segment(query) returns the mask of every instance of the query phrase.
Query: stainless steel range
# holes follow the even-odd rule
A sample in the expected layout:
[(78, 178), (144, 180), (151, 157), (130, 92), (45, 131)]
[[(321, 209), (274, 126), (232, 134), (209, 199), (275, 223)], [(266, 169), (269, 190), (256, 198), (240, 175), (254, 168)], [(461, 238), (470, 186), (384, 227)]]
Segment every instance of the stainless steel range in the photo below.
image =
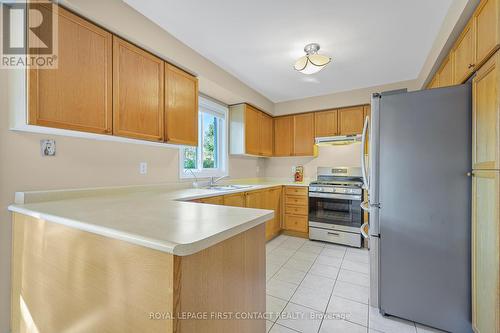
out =
[(312, 240), (317, 240), (341, 244), (356, 247), (361, 247), (362, 241), (361, 233), (360, 229), (364, 221), (363, 213), (360, 206), (362, 201), (363, 192), (362, 187), (363, 182), (362, 179), (361, 168), (351, 167), (317, 167), (317, 181), (313, 182), (309, 185), (309, 238)]

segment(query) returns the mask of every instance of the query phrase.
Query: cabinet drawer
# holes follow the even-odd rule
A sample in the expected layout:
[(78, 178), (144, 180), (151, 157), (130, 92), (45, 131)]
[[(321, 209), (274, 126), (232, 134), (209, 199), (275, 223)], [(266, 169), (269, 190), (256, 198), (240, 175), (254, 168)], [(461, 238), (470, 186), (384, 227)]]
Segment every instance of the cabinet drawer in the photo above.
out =
[(300, 215), (307, 216), (308, 214), (308, 207), (306, 206), (294, 206), (286, 205), (285, 208), (285, 213), (288, 214)]
[(307, 232), (308, 230), (308, 217), (306, 216), (300, 216), (287, 214), (286, 213), (285, 218), (284, 228), (287, 230), (303, 232)]
[(330, 230), (310, 227), (309, 230), (309, 237), (310, 239), (336, 243), (356, 247), (361, 247), (361, 235), (359, 234), (345, 232), (334, 230)]
[(296, 195), (307, 196), (308, 192), (308, 187), (304, 186), (305, 187), (300, 187), (292, 186), (294, 187), (287, 186), (285, 189), (285, 194), (288, 195)]
[(308, 204), (308, 197), (302, 196), (297, 196), (287, 195), (285, 198), (285, 204), (288, 205), (303, 206), (307, 206)]

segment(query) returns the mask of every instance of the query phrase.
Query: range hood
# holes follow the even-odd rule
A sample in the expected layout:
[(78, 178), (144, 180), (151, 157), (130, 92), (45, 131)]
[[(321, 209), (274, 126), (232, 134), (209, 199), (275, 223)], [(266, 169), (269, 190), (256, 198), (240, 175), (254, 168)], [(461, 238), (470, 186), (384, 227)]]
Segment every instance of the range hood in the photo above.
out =
[(352, 144), (352, 143), (361, 142), (362, 138), (362, 135), (358, 134), (354, 135), (339, 136), (323, 137), (319, 137), (315, 138), (315, 144), (318, 146), (345, 145)]

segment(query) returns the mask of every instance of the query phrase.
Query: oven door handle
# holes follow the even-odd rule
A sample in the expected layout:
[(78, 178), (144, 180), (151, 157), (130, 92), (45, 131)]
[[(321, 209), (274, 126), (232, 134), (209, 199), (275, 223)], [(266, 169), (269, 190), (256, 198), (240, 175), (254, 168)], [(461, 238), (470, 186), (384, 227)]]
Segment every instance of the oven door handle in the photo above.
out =
[(349, 200), (353, 200), (360, 201), (361, 199), (361, 195), (351, 195), (339, 194), (327, 193), (309, 192), (309, 197), (322, 198), (338, 199)]

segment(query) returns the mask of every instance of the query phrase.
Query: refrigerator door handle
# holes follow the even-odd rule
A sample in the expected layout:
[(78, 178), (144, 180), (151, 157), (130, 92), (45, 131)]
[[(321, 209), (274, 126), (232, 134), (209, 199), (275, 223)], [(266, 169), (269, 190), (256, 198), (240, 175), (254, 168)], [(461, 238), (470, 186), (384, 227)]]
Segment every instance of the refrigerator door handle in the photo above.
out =
[(368, 232), (367, 231), (369, 227), (369, 226), (368, 222), (365, 222), (360, 228), (361, 233), (364, 239), (365, 237), (365, 239), (369, 238)]
[(370, 205), (368, 201), (363, 201), (360, 205), (360, 206), (362, 209), (363, 210), (369, 212), (370, 212)]
[(363, 128), (361, 144), (362, 144), (361, 155), (361, 165), (363, 181), (363, 187), (366, 189), (370, 188), (369, 187), (369, 180), (367, 175), (366, 162), (366, 150), (365, 152), (366, 146), (366, 141), (368, 137), (367, 134), (369, 123), (369, 119), (368, 115), (365, 119), (364, 127)]

